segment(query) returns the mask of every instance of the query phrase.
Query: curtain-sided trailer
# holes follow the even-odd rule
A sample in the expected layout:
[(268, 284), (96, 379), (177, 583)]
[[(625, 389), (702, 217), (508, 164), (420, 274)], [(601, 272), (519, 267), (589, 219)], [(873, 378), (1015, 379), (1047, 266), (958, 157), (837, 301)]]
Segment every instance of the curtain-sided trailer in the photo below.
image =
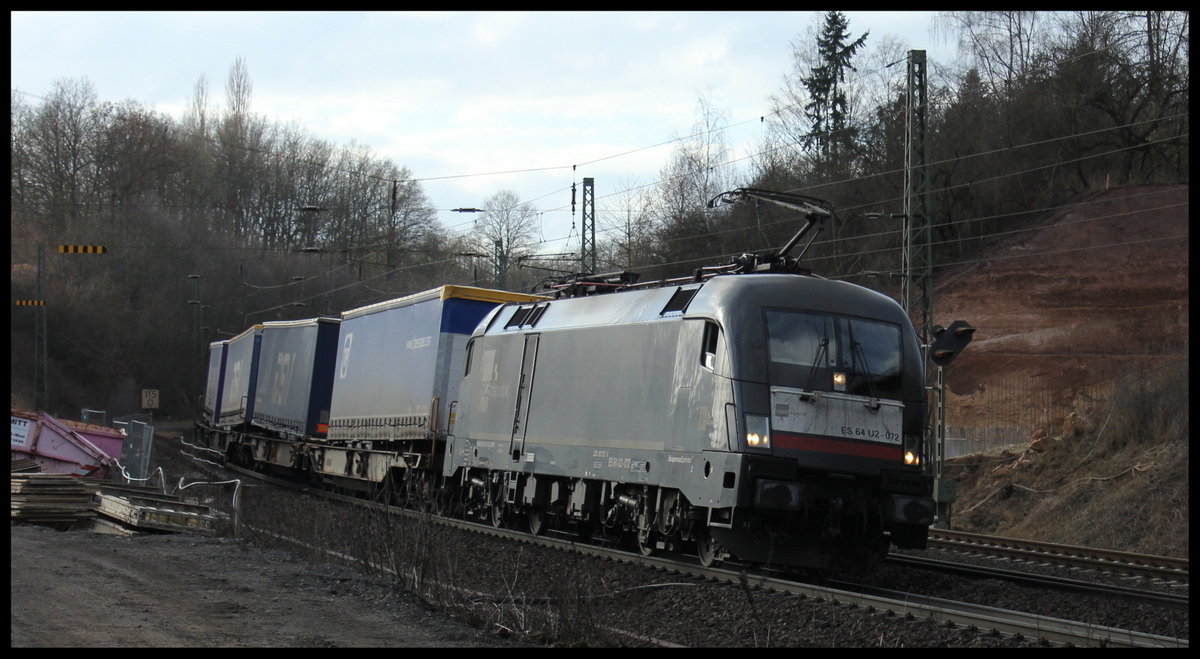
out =
[[(210, 379), (220, 377), (221, 408), (243, 411), (242, 426), (208, 429), (207, 443), (242, 464), (306, 471), (311, 478), (361, 490), (396, 476), (396, 470), (412, 469), (427, 473), (439, 465), (446, 435), (454, 420), (458, 389), (462, 378), (466, 343), (479, 321), (500, 304), (543, 299), (523, 294), (450, 285), (342, 313), (340, 319), (316, 319), (286, 323), (264, 323), (227, 342), (223, 376), (210, 365)], [(228, 402), (236, 379), (231, 372), (237, 364), (253, 331), (255, 337), (252, 371), (254, 395), (249, 406)]]
[(240, 425), (252, 418), (254, 409), (254, 398), (259, 362), (259, 353), (263, 326), (259, 324), (226, 341), (226, 351), (216, 425), (225, 428), (232, 428)]
[(340, 319), (317, 318), (306, 320), (263, 323), (261, 344), (251, 425), (277, 433), (288, 440), (307, 437), (324, 438), (328, 430), (336, 351)]

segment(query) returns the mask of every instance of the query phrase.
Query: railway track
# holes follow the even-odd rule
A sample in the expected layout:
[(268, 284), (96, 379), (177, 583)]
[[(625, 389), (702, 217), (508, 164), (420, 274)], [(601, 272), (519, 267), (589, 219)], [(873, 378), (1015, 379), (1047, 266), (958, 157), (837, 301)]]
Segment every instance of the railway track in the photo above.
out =
[[(547, 535), (533, 536), (525, 532), (496, 527), (487, 523), (439, 517), (437, 523), (512, 541), (584, 554), (682, 575), (750, 588), (768, 590), (827, 603), (832, 606), (849, 607), (909, 621), (929, 621), (950, 629), (968, 629), (987, 634), (997, 634), (1055, 645), (1145, 647), (1187, 647), (1188, 640), (1150, 634), (914, 594), (873, 588), (859, 584), (814, 584), (732, 563), (705, 568), (692, 556), (671, 553), (649, 556), (619, 548), (584, 544), (571, 537)], [(294, 489), (298, 485), (229, 465), (232, 470)], [(361, 506), (363, 500), (319, 490), (323, 497)], [(409, 516), (417, 514), (398, 507), (388, 507), (391, 513)], [(301, 488), (316, 493), (314, 488)]]
[(891, 563), (979, 578), (993, 578), (1040, 588), (1048, 588), (1065, 592), (1100, 595), (1131, 602), (1162, 606), (1185, 611), (1189, 609), (1189, 597), (1185, 594), (1159, 593), (1131, 587), (1091, 582), (1020, 571), (966, 564), (923, 557), (904, 555), (891, 555), (886, 559)]
[(1036, 562), (1040, 562), (1184, 582), (1188, 583), (1188, 559), (1181, 559), (1009, 538), (930, 528), (929, 547), (934, 547)]

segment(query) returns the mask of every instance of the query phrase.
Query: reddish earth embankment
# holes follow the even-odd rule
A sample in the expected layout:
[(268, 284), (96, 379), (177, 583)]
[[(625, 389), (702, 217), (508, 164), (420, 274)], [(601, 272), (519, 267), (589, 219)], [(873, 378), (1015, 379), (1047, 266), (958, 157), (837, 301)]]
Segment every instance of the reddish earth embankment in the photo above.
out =
[[(941, 277), (935, 289), (935, 320), (944, 325), (961, 318), (977, 328), (973, 342), (947, 370), (948, 417), (953, 425), (1003, 425), (1003, 411), (1048, 405), (1056, 411), (1050, 416), (1060, 422), (1078, 396), (1101, 397), (1111, 394), (1114, 379), (1123, 381), (1145, 369), (1180, 358), (1188, 351), (1188, 231), (1189, 201), (1187, 185), (1138, 185), (1092, 193), (1072, 202), (1048, 218), (1042, 225), (1017, 232), (988, 249), (986, 257)], [(1044, 428), (1050, 435), (1062, 431), (1059, 426)]]

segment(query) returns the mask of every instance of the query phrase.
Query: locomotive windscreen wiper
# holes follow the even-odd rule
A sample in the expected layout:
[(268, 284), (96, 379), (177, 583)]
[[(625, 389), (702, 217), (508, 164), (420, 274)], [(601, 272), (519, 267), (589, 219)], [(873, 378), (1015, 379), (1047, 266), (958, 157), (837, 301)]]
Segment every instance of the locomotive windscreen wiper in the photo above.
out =
[(862, 362), (862, 370), (859, 371), (859, 375), (867, 382), (869, 391), (869, 397), (872, 399), (878, 399), (878, 395), (874, 381), (874, 373), (870, 368), (864, 351), (861, 342), (856, 340), (852, 336), (851, 341), (851, 351), (854, 368), (858, 368), (859, 358)]
[(823, 337), (820, 342), (818, 348), (810, 366), (810, 371), (808, 380), (804, 388), (808, 391), (813, 391), (813, 382), (819, 365), (825, 363), (821, 360), (827, 355), (828, 337)]

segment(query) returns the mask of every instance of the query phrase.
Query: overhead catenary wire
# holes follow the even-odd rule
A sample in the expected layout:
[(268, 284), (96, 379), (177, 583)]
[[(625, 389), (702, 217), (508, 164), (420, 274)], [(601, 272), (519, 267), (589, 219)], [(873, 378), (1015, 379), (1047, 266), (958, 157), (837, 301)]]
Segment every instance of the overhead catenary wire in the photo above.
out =
[[(247, 314), (252, 315), (285, 308), (293, 305), (298, 302), (305, 302), (310, 301), (323, 295), (327, 295), (357, 285), (353, 283), (334, 288), (327, 291), (319, 292), (302, 299), (274, 306)], [(710, 262), (715, 259), (724, 258), (735, 255), (733, 252), (729, 254), (717, 255), (669, 263), (647, 264), (634, 267), (668, 267), (700, 262)], [(1016, 176), (1046, 168), (1058, 166), (1065, 163), (1061, 160), (1052, 164), (1040, 166), (1017, 172), (1012, 172), (996, 176), (986, 180), (996, 180), (1011, 176)], [(454, 259), (444, 259), (439, 261), (434, 261), (429, 263), (415, 264), (386, 271), (367, 280), (385, 276), (400, 271), (422, 266), (448, 262)], [(947, 263), (935, 264), (934, 267), (948, 267), (954, 265), (960, 265), (977, 262), (989, 259), (980, 259), (976, 260), (962, 261), (955, 263)], [(695, 238), (721, 234), (721, 233), (741, 231), (745, 229), (732, 229), (726, 231), (695, 235), (690, 236), (687, 238)], [(990, 219), (1003, 216), (1000, 215), (969, 218), (954, 222), (966, 222), (979, 221), (985, 219)], [(1075, 160), (1083, 160), (1089, 158), (1101, 157), (1123, 149), (1116, 150), (1082, 157)], [(951, 186), (934, 191), (939, 192), (982, 182), (983, 181), (977, 181), (970, 183), (965, 183), (958, 186)], [(851, 240), (861, 238), (862, 236), (856, 237), (849, 237), (841, 239), (831, 239), (817, 244), (827, 244), (843, 240)], [(1004, 232), (1004, 234), (988, 234), (988, 236), (969, 237), (968, 239), (979, 239), (1018, 232), (1023, 230), (1016, 230), (1012, 232)], [(1042, 253), (1042, 255), (1074, 251), (1074, 249), (1068, 249)], [(829, 256), (827, 257), (817, 257), (810, 260), (817, 261), (836, 257)], [(1106, 200), (1101, 199), (1083, 203), (1099, 203)], [(277, 287), (282, 287), (301, 282), (290, 282)], [(1164, 139), (1173, 139), (1187, 136), (1187, 134)], [(601, 232), (608, 232), (616, 229), (602, 229)], [(879, 234), (870, 234), (873, 235), (882, 235), (894, 232), (882, 232)], [(884, 203), (889, 200), (885, 200), (881, 202), (875, 202), (871, 205), (876, 205), (880, 203)], [(1095, 248), (1118, 246), (1118, 244), (1097, 247)], [(1076, 204), (1071, 204), (1056, 208), (1066, 208)], [(876, 250), (873, 252), (863, 252), (865, 254), (888, 250)], [(1032, 227), (1024, 230), (1034, 230), (1041, 227)], [(251, 249), (256, 251), (261, 248), (240, 248), (243, 249)], [(784, 218), (780, 223), (792, 221)], [(544, 242), (553, 242), (560, 239), (552, 239)], [(863, 206), (842, 210), (854, 210)], [(843, 278), (854, 275), (844, 275), (837, 278)], [(1018, 212), (1013, 214), (1025, 214), (1028, 212)], [(161, 249), (161, 247), (148, 247), (146, 248), (152, 248)], [(1186, 233), (1185, 235), (1177, 238), (1186, 238)], [(1021, 256), (1035, 256), (1033, 255), (1018, 255)], [(1007, 258), (1017, 258), (1015, 257), (1004, 257)], [(1156, 240), (1165, 240), (1163, 239), (1153, 239)]]
[[(1125, 151), (1144, 148), (1151, 144), (1185, 138), (1191, 134), (1186, 133), (1179, 135), (1171, 136), (1137, 145), (1115, 149), (1068, 160), (1059, 160), (1047, 165), (1041, 165), (1023, 170), (1001, 174), (994, 176), (931, 190), (929, 194), (937, 194), (1016, 176), (1032, 173), (1041, 170), (1090, 159), (1102, 157)], [(896, 197), (888, 199), (874, 200), (869, 204), (847, 207), (838, 210), (842, 213), (851, 212), (872, 206), (877, 206), (891, 202), (900, 202), (904, 197)], [(811, 191), (815, 185), (786, 191), (788, 192)], [(687, 240), (714, 234), (694, 234), (687, 236)], [(844, 180), (843, 183), (859, 180), (866, 177)], [(610, 228), (604, 231), (610, 231), (615, 230)], [(987, 218), (973, 218), (977, 220)], [(549, 242), (556, 240), (552, 238)]]

